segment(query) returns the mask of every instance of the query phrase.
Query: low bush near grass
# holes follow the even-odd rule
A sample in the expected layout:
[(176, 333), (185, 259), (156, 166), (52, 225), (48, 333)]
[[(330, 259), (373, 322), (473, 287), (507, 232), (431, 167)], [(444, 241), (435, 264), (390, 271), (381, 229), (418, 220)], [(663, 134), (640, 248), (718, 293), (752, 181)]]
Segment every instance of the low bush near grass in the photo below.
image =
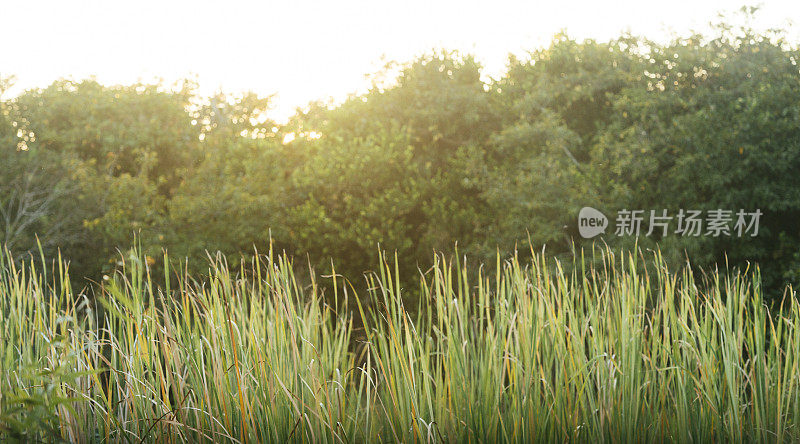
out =
[(19, 265), (5, 252), (0, 269), (0, 439), (88, 442), (380, 442), (681, 441), (775, 441), (800, 439), (800, 308), (789, 288), (783, 304), (770, 310), (762, 301), (758, 270), (708, 276), (706, 285), (699, 285), (690, 271), (669, 272), (657, 253), (633, 255), (601, 251), (585, 266), (579, 257), (569, 274), (551, 259), (532, 253), (471, 272), (464, 263), (437, 256), (430, 270), (420, 274), (419, 307), (405, 307), (394, 260), (380, 257), (378, 272), (367, 276), (368, 294), (356, 295), (352, 286), (340, 276), (315, 277), (312, 270), (302, 283), (288, 257), (271, 253), (231, 268), (222, 256), (210, 259), (208, 276), (194, 279), (165, 259), (167, 275), (155, 277), (135, 251), (125, 258), (123, 269), (88, 292), (74, 292), (64, 264), (44, 268), (32, 260)]

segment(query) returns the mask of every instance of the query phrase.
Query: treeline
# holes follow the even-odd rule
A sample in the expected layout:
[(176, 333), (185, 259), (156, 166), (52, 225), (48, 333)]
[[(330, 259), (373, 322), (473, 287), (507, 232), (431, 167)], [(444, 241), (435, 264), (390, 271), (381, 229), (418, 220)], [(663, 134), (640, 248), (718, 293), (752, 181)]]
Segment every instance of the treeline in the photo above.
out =
[[(374, 265), (378, 247), (398, 253), (405, 277), (430, 263), (433, 250), (457, 251), (493, 264), (496, 255), (531, 246), (559, 255), (601, 239), (613, 246), (659, 247), (673, 265), (688, 257), (699, 265), (761, 263), (765, 284), (797, 283), (800, 270), (800, 78), (797, 47), (777, 32), (759, 32), (722, 24), (710, 35), (690, 35), (665, 44), (626, 35), (610, 42), (578, 41), (562, 35), (524, 59), (510, 58), (506, 74), (487, 81), (473, 57), (447, 52), (433, 53), (399, 67), (394, 82), (376, 82), (371, 89), (336, 106), (317, 102), (282, 125), (265, 118), (270, 99), (255, 95), (199, 97), (189, 81), (178, 88), (147, 84), (108, 86), (92, 81), (62, 81), (0, 100), (0, 239), (18, 258), (37, 251), (37, 236), (46, 255), (60, 253), (71, 262), (72, 274), (95, 279), (117, 266), (117, 249), (130, 246), (135, 232), (155, 268), (165, 247), (173, 257), (196, 257), (200, 267), (206, 250), (235, 255), (267, 250), (269, 242), (328, 271), (332, 257), (337, 270), (355, 276)], [(733, 210), (743, 209), (763, 212), (757, 237), (668, 235), (614, 236), (613, 219), (623, 209), (653, 210)], [(598, 208), (613, 224), (601, 237), (585, 240), (578, 235), (577, 214), (584, 205)], [(6, 78), (0, 92), (12, 85)]]

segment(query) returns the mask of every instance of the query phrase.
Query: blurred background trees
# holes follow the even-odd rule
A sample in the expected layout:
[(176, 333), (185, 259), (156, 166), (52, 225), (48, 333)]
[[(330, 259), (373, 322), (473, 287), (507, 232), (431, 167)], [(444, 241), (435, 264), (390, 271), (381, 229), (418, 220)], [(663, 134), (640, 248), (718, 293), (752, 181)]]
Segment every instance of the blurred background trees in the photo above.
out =
[[(579, 208), (592, 205), (613, 219), (619, 209), (724, 209), (763, 210), (759, 237), (640, 237), (639, 246), (660, 248), (676, 267), (688, 257), (698, 265), (761, 263), (767, 286), (798, 282), (800, 267), (800, 80), (797, 48), (778, 35), (722, 26), (712, 36), (694, 35), (661, 44), (625, 35), (611, 42), (577, 41), (561, 34), (525, 59), (511, 58), (503, 78), (487, 79), (472, 56), (437, 51), (400, 67), (393, 82), (380, 83), (338, 105), (314, 103), (281, 125), (266, 118), (270, 99), (254, 95), (198, 97), (192, 84), (103, 86), (93, 81), (59, 81), (46, 88), (27, 91), (16, 97), (0, 96), (0, 240), (14, 252), (35, 252), (38, 239), (48, 256), (60, 248), (75, 273), (93, 279), (115, 266), (116, 249), (129, 247), (135, 232), (156, 267), (163, 247), (180, 256), (196, 257), (207, 251), (249, 255), (271, 242), (327, 271), (330, 263), (353, 279), (374, 265), (377, 249), (397, 250), (405, 276), (412, 280), (418, 267), (424, 270), (434, 250), (451, 251), (456, 241), (460, 252), (484, 262), (530, 244), (561, 256), (599, 239), (584, 240), (577, 234), (576, 219)], [(614, 237), (611, 229), (602, 239), (613, 246), (632, 246), (635, 239)]]

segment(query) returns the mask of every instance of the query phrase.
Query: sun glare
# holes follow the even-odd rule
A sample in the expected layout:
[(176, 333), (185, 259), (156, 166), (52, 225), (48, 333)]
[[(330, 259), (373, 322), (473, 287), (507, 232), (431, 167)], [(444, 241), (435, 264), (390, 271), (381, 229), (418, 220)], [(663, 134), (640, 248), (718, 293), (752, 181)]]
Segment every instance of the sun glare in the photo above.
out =
[[(281, 2), (228, 2), (224, 7), (215, 2), (158, 2), (147, 0), (135, 9), (116, 2), (88, 1), (78, 3), (53, 1), (17, 2), (4, 5), (0, 36), (6, 41), (17, 41), (25, 35), (25, 50), (0, 52), (1, 75), (17, 75), (18, 81), (12, 92), (18, 93), (27, 88), (45, 86), (61, 76), (79, 79), (93, 76), (103, 83), (115, 84), (162, 79), (172, 81), (188, 77), (198, 81), (201, 93), (210, 94), (220, 89), (236, 92), (251, 90), (263, 95), (276, 94), (269, 117), (281, 122), (311, 101), (332, 99), (339, 103), (351, 93), (367, 90), (372, 79), (364, 76), (381, 70), (388, 60), (406, 61), (439, 47), (474, 54), (484, 67), (486, 77), (498, 77), (504, 70), (509, 52), (521, 57), (531, 50), (548, 44), (554, 35), (563, 30), (577, 38), (609, 39), (627, 31), (658, 39), (668, 39), (672, 31), (681, 32), (706, 26), (721, 11), (738, 9), (742, 4), (724, 0), (702, 2), (679, 0), (655, 13), (647, 4), (633, 0), (598, 2), (587, 0), (556, 2), (504, 0), (490, 3), (450, 0), (435, 2), (411, 0), (402, 4), (361, 0)], [(763, 3), (759, 17), (759, 27), (785, 27), (787, 19), (800, 16), (800, 2), (775, 1)], [(26, 20), (9, 20), (13, 17), (36, 17), (38, 29), (47, 29), (52, 32), (31, 32)]]

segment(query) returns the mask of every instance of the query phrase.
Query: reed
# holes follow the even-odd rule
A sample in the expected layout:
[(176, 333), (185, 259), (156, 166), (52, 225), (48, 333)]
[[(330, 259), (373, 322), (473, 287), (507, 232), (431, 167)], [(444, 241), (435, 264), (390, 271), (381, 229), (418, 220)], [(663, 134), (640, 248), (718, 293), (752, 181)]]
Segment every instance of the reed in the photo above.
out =
[(0, 255), (0, 439), (85, 442), (478, 442), (620, 441), (624, 442), (791, 441), (800, 439), (800, 308), (790, 287), (782, 304), (771, 309), (763, 302), (758, 269), (714, 274), (701, 286), (688, 268), (671, 273), (658, 254), (624, 254), (600, 249), (575, 258), (567, 273), (557, 261), (531, 251), (474, 271), (461, 260), (436, 255), (430, 270), (419, 275), (419, 306), (405, 306), (396, 259), (380, 255), (376, 273), (366, 275), (369, 290), (361, 295), (341, 276), (317, 277), (312, 270), (301, 278), (290, 258), (272, 251), (231, 267), (222, 256), (210, 257), (207, 277), (195, 278), (164, 255), (166, 275), (155, 277), (135, 249), (123, 257), (123, 268), (91, 290), (75, 291), (62, 260), (46, 267), (42, 258), (16, 263), (7, 251)]

